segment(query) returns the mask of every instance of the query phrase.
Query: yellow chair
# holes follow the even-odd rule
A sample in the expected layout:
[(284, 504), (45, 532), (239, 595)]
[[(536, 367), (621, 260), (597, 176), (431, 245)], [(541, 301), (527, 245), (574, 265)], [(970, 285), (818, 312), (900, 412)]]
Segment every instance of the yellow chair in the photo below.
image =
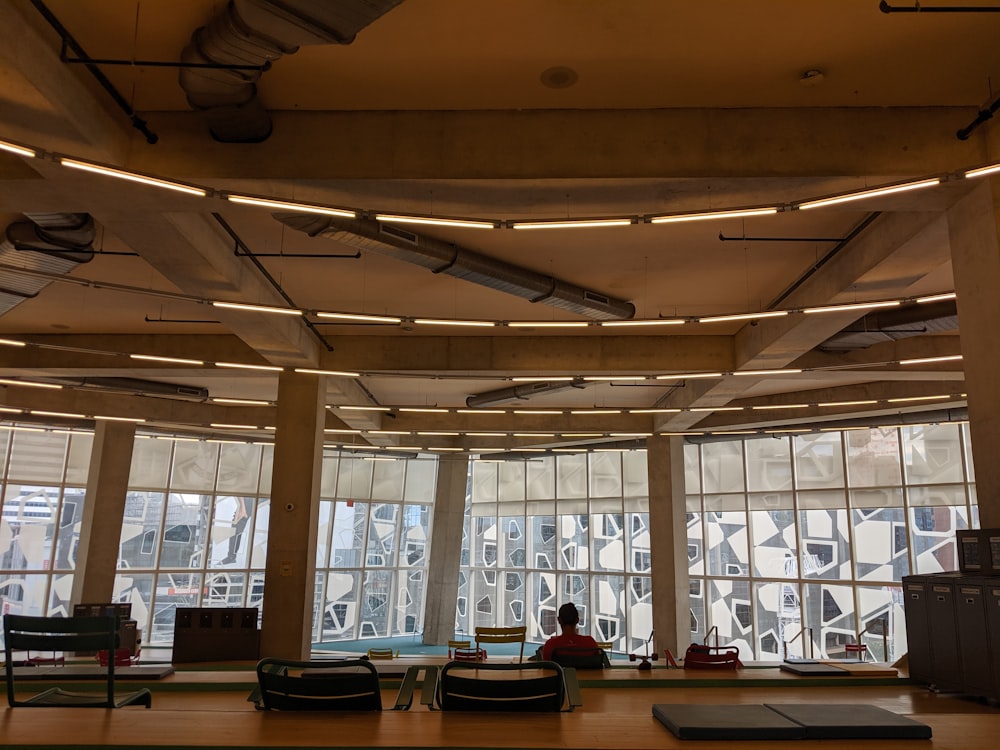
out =
[[(369, 648), (366, 655), (368, 659), (392, 659), (394, 655), (393, 650), (390, 648)], [(395, 655), (399, 655), (397, 651)]]
[(481, 650), (480, 646), (484, 643), (520, 643), (519, 663), (523, 661), (523, 651), (526, 638), (526, 626), (514, 626), (510, 627), (476, 627), (475, 632), (476, 648), (477, 652)]
[(607, 652), (613, 651), (613, 642), (609, 641), (597, 641), (596, 643), (597, 647)]
[(452, 660), (455, 649), (471, 649), (471, 640), (459, 640), (453, 639), (448, 641), (448, 658)]

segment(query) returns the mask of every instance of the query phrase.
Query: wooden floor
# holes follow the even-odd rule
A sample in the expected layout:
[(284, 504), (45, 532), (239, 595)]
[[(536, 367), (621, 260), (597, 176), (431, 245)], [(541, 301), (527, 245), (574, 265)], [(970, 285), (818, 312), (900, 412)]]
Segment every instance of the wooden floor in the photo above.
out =
[[(931, 691), (900, 679), (894, 684), (848, 684), (820, 685), (779, 676), (778, 670), (743, 670), (726, 683), (698, 681), (682, 670), (659, 670), (641, 674), (634, 670), (609, 670), (610, 688), (596, 679), (584, 680), (583, 706), (570, 714), (470, 714), (433, 712), (415, 701), (412, 710), (338, 714), (259, 712), (245, 699), (254, 682), (250, 671), (181, 671), (154, 685), (153, 708), (95, 709), (33, 708), (0, 708), (0, 744), (5, 748), (240, 748), (534, 748), (578, 750), (658, 750), (693, 745), (677, 739), (650, 714), (653, 703), (712, 704), (811, 703), (869, 704), (909, 716), (933, 727), (932, 740), (816, 741), (768, 743), (767, 748), (787, 746), (789, 750), (805, 745), (826, 750), (842, 750), (875, 747), (881, 750), (923, 749), (993, 750), (1000, 737), (1000, 709), (980, 701)], [(695, 741), (698, 750), (731, 747), (735, 742)], [(396, 689), (389, 687), (382, 692), (384, 707), (395, 703)], [(761, 747), (761, 742), (737, 743)]]

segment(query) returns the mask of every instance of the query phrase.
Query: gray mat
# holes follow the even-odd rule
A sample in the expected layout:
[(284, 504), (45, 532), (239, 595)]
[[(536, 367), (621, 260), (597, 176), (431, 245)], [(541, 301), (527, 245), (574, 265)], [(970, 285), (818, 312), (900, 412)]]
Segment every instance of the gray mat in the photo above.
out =
[(931, 737), (931, 728), (924, 724), (881, 708), (865, 704), (765, 704), (765, 706), (804, 727), (807, 739), (880, 739), (889, 738), (912, 739), (925, 739)]
[(800, 725), (761, 705), (743, 705), (653, 704), (652, 715), (680, 739), (727, 740), (770, 740), (803, 739), (806, 731)]
[(782, 671), (799, 675), (808, 676), (820, 675), (823, 676), (849, 676), (850, 674), (847, 670), (828, 664), (811, 662), (791, 663), (786, 662), (780, 665), (779, 670)]

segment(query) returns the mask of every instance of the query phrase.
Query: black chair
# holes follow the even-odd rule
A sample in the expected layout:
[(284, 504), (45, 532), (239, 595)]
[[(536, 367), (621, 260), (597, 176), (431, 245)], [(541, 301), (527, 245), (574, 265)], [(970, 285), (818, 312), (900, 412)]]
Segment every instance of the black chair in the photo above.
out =
[(552, 649), (551, 660), (564, 667), (571, 667), (575, 669), (603, 669), (610, 666), (610, 662), (604, 649), (598, 647), (576, 646), (565, 646)]
[(436, 702), (436, 708), (446, 711), (552, 712), (570, 711), (583, 703), (575, 671), (550, 661), (506, 664), (497, 664), (451, 661), (439, 671), (435, 691), (425, 690), (420, 701), (433, 708), (432, 701)]
[(259, 688), (250, 696), (258, 710), (304, 711), (382, 711), (382, 705), (378, 671), (368, 660), (357, 659), (338, 661), (298, 661), (275, 658), (266, 658), (259, 661), (256, 668)]
[[(103, 650), (107, 653), (114, 653), (118, 646), (119, 634), (119, 619), (113, 616), (39, 617), (8, 614), (4, 618), (4, 627), (7, 693), (9, 706), (47, 706), (117, 708), (133, 704), (151, 707), (151, 692), (145, 689), (115, 694), (115, 659), (110, 659), (95, 669), (101, 670), (105, 683), (104, 689), (99, 692), (81, 692), (52, 687), (28, 697), (18, 697), (24, 692), (23, 684), (19, 690), (18, 677), (23, 683), (26, 676), (22, 669), (35, 670), (40, 667), (16, 667), (14, 651), (77, 652), (95, 653)], [(46, 670), (46, 676), (51, 675), (53, 681), (58, 681), (60, 671), (67, 667), (54, 667)]]

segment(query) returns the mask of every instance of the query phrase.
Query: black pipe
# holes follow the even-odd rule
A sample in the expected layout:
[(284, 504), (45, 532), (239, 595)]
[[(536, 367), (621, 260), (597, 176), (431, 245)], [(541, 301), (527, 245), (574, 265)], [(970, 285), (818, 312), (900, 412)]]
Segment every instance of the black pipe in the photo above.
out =
[(994, 113), (1000, 108), (1000, 97), (984, 110), (980, 110), (976, 117), (968, 126), (957, 131), (956, 135), (959, 140), (965, 140), (969, 138), (972, 132), (982, 124), (993, 117)]
[(41, 0), (31, 0), (33, 5), (60, 36), (64, 47), (69, 46), (78, 57), (83, 59), (87, 68), (129, 118), (133, 126), (143, 134), (149, 144), (155, 144), (158, 140), (158, 136), (149, 129), (145, 120), (139, 117), (122, 95), (95, 64), (86, 61), (90, 58), (80, 45)]
[(918, 12), (939, 13), (945, 13), (954, 12), (958, 13), (967, 12), (1000, 12), (1000, 7), (994, 6), (921, 6), (918, 0), (914, 6), (890, 6), (887, 0), (881, 0), (879, 7), (882, 12), (887, 14), (895, 12), (914, 13)]
[(735, 237), (725, 236), (721, 231), (719, 234), (719, 240), (724, 242), (729, 241), (759, 242), (841, 242), (846, 238), (798, 237)]

